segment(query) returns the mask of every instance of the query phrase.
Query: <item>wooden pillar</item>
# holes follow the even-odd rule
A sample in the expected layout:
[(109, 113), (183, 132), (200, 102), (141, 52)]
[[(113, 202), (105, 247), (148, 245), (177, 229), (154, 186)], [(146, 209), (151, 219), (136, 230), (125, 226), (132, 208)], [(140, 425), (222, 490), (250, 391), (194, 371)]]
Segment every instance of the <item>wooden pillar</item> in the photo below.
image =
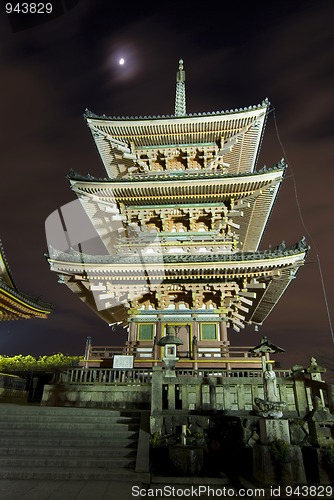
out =
[(129, 339), (128, 337), (129, 345), (129, 353), (127, 354), (131, 355), (135, 354), (134, 352), (134, 348), (136, 344), (137, 336), (137, 327), (138, 329), (137, 323), (133, 322), (135, 321), (130, 321), (129, 324)]
[(224, 354), (227, 356), (229, 355), (229, 350), (228, 348), (229, 344), (227, 330), (226, 322), (224, 321), (220, 321), (219, 325), (220, 329), (220, 341), (223, 341), (225, 344), (225, 348), (226, 350)]
[(198, 364), (196, 360), (198, 359), (198, 350), (199, 330), (199, 326), (197, 321), (192, 322), (192, 357), (194, 361), (193, 366), (194, 369), (198, 369)]
[(156, 324), (156, 337), (157, 343), (162, 337), (162, 322), (160, 321), (159, 320)]
[[(221, 355), (223, 356), (221, 357), (229, 357), (229, 343), (227, 330), (227, 326), (225, 321), (220, 321), (219, 325), (220, 333), (220, 340), (224, 342), (225, 347), (224, 351)], [(231, 370), (231, 365), (230, 363), (226, 363), (226, 369)]]
[[(160, 359), (161, 356), (160, 355), (161, 349), (159, 345), (158, 346), (158, 342), (161, 338), (162, 334), (162, 325), (161, 321), (158, 321), (156, 324), (156, 336), (155, 341), (153, 347), (153, 356), (155, 360)], [(157, 362), (154, 362), (154, 366), (157, 366)]]

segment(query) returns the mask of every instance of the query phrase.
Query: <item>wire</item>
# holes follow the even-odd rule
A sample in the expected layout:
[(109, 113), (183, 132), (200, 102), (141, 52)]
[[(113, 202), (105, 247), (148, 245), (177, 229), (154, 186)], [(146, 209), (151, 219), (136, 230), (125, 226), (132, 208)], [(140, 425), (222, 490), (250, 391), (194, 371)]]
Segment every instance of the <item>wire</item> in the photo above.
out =
[(275, 107), (270, 110), (273, 111), (274, 123), (278, 140), (283, 152), (284, 157), (286, 160), (292, 173), (291, 178), (292, 176), (295, 195), (296, 202), (298, 210), (301, 223), (308, 237), (311, 242), (315, 252), (318, 266), (325, 304), (328, 320), (332, 341), (334, 344), (334, 335), (329, 306), (325, 284), (323, 276), (322, 268), (320, 258), (315, 241), (312, 236), (307, 227), (302, 214), (301, 207), (299, 201), (297, 189), (296, 180), (293, 169), (288, 159), (278, 131), (278, 128), (276, 118)]

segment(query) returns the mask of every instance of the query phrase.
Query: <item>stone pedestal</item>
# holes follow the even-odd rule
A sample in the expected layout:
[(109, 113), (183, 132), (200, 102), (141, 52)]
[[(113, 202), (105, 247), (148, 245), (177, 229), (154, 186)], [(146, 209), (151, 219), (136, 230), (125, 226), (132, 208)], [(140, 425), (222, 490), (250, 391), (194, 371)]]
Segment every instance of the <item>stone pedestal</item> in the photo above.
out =
[(282, 440), (289, 444), (290, 444), (290, 439), (289, 424), (288, 420), (284, 419), (260, 419), (259, 423), (260, 435), (260, 440), (262, 444), (267, 445), (271, 443), (276, 440)]
[[(306, 484), (306, 479), (302, 453), (299, 446), (291, 445), (289, 423), (287, 419), (260, 419), (259, 423), (260, 437), (260, 443), (253, 446), (253, 472), (254, 478), (262, 484), (267, 485), (280, 484), (284, 485), (301, 484)], [(281, 441), (283, 446), (283, 453), (277, 458), (273, 452), (272, 445), (275, 443), (281, 445), (276, 441)], [(284, 452), (284, 445), (286, 448)]]
[(277, 476), (278, 476), (277, 468), (273, 461), (271, 452), (269, 447), (264, 445), (259, 444), (255, 444), (253, 448), (253, 475), (256, 480), (262, 485), (273, 485), (278, 484)]
[(202, 446), (189, 446), (175, 445), (169, 447), (169, 457), (174, 466), (181, 475), (186, 476), (196, 476), (200, 475), (203, 471), (204, 451)]
[(166, 368), (164, 372), (164, 377), (176, 377), (175, 368), (176, 364), (179, 359), (178, 357), (174, 357), (170, 356), (171, 357), (166, 357), (162, 358), (162, 360)]
[(276, 484), (288, 485), (299, 484), (306, 484), (306, 477), (303, 462), (303, 458), (301, 450), (299, 446), (289, 446), (287, 458), (285, 462), (279, 462), (274, 459), (270, 446), (256, 444), (253, 448), (253, 476), (261, 484), (269, 486)]

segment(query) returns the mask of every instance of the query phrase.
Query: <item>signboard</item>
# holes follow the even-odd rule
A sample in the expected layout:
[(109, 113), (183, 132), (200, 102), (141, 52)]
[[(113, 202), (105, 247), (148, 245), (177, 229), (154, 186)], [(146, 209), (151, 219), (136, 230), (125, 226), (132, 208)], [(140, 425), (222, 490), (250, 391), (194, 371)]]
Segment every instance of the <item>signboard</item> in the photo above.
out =
[(132, 369), (133, 367), (134, 356), (130, 355), (114, 355), (113, 360), (113, 368), (116, 369)]

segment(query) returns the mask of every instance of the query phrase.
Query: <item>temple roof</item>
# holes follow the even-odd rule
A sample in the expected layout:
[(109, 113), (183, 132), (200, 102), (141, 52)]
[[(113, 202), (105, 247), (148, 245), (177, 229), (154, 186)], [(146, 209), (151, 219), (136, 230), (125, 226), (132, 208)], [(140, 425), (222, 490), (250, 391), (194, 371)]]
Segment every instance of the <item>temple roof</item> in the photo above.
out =
[[(87, 109), (86, 109), (84, 114), (85, 120), (99, 120), (108, 122), (109, 121), (130, 122), (134, 121), (139, 122), (143, 121), (160, 120), (171, 120), (179, 117), (175, 115), (168, 115), (134, 116), (122, 116), (98, 115)], [(209, 112), (187, 113), (181, 118), (200, 118), (200, 120), (205, 121), (206, 118), (218, 116), (218, 117), (230, 115), (230, 117), (236, 114), (249, 112), (265, 108), (271, 104), (267, 98), (260, 103), (256, 105), (252, 105), (247, 107), (242, 107), (233, 109)]]
[(77, 251), (72, 248), (65, 252), (49, 247), (49, 261), (59, 265), (64, 270), (71, 267), (71, 263), (76, 263), (85, 269), (89, 264), (98, 266), (101, 264), (106, 266), (142, 264), (147, 263), (162, 265), (171, 264), (221, 263), (227, 268), (260, 266), (260, 264), (264, 266), (272, 265), (278, 266), (295, 259), (294, 257), (302, 255), (303, 259), (309, 248), (303, 237), (299, 242), (294, 245), (287, 247), (284, 242), (273, 249), (269, 250), (253, 252), (240, 252), (232, 254), (221, 254), (217, 255), (208, 253), (204, 253), (197, 255), (182, 254), (174, 255), (146, 255), (141, 253), (137, 255), (90, 255)]
[(121, 177), (142, 164), (142, 155), (151, 150), (162, 150), (170, 148), (178, 148), (185, 151), (199, 149), (205, 151), (207, 147), (216, 148), (215, 154), (223, 159), (229, 166), (231, 172), (253, 172), (263, 131), (269, 102), (265, 100), (260, 105), (221, 112), (202, 114), (188, 114), (184, 116), (154, 117), (116, 117), (98, 116), (86, 111), (85, 117), (92, 134), (106, 171), (109, 177)]
[[(71, 289), (100, 316), (107, 322), (121, 321), (126, 325), (127, 317), (126, 303), (119, 303), (114, 307), (111, 298), (119, 286), (124, 296), (136, 287), (142, 295), (148, 291), (160, 293), (161, 286), (176, 285), (192, 289), (199, 286), (210, 287), (222, 291), (231, 287), (237, 291), (235, 298), (230, 307), (217, 310), (217, 314), (226, 314), (226, 321), (230, 321), (235, 329), (242, 328), (247, 323), (262, 324), (290, 283), (304, 262), (308, 248), (304, 239), (289, 248), (283, 243), (273, 250), (264, 252), (253, 252), (228, 255), (212, 255), (208, 254), (179, 256), (170, 255), (150, 256), (146, 255), (118, 256), (92, 256), (83, 254), (72, 249), (66, 253), (49, 248), (49, 261), (51, 269), (59, 274), (67, 285)], [(188, 312), (199, 314), (206, 312), (195, 309)], [(156, 314), (164, 311), (156, 310)], [(98, 292), (102, 288), (105, 292)]]
[(148, 206), (155, 209), (161, 206), (171, 206), (176, 204), (180, 207), (186, 206), (190, 207), (197, 203), (206, 204), (209, 210), (212, 205), (228, 202), (232, 198), (242, 216), (236, 217), (236, 221), (239, 226), (239, 233), (240, 249), (244, 251), (253, 251), (257, 250), (285, 171), (286, 166), (283, 160), (274, 167), (249, 174), (230, 175), (217, 172), (206, 172), (200, 171), (196, 173), (183, 172), (178, 174), (168, 174), (149, 177), (145, 176), (136, 176), (132, 179), (96, 179), (90, 176), (81, 176), (71, 171), (69, 175), (72, 190), (77, 194), (83, 207), (110, 254), (114, 251), (110, 246), (110, 236), (112, 216), (110, 211), (109, 217), (107, 205), (110, 205), (110, 210), (117, 204), (121, 204), (126, 207), (141, 210)]
[(252, 194), (275, 180), (281, 180), (284, 172), (284, 168), (281, 163), (278, 168), (247, 174), (240, 174), (231, 176), (217, 173), (213, 175), (200, 174), (173, 176), (159, 176), (155, 178), (139, 177), (129, 179), (96, 181), (89, 179), (85, 181), (75, 180), (75, 176), (70, 179), (72, 189), (78, 194), (92, 194), (96, 197), (101, 197), (105, 200), (108, 198), (123, 203), (127, 206), (157, 205), (157, 197), (162, 204), (183, 204), (195, 199), (202, 202), (224, 201), (232, 196), (237, 200)]
[(27, 319), (37, 317), (42, 318), (46, 318), (48, 314), (52, 312), (52, 306), (43, 302), (38, 298), (31, 297), (20, 292), (17, 288), (13, 280), (12, 275), (4, 251), (3, 247), (0, 240), (0, 321), (4, 321), (18, 319)]

